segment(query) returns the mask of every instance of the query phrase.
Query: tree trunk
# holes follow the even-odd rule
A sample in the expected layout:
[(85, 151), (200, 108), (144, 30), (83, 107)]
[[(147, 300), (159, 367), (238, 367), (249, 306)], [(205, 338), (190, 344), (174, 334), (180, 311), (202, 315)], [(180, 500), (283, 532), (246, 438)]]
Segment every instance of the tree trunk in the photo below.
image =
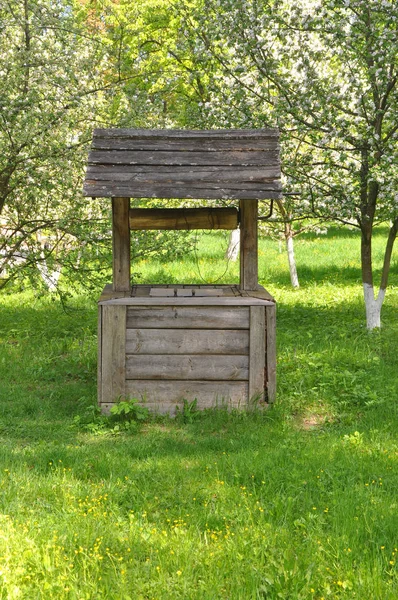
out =
[(386, 292), (393, 248), (398, 230), (398, 217), (392, 224), (390, 229), (385, 251), (380, 288), (376, 299), (375, 297), (371, 269), (371, 237), (362, 230), (362, 244), (363, 248), (362, 255), (362, 263), (363, 283), (367, 326), (368, 330), (372, 330), (381, 326), (381, 310)]
[(365, 305), (366, 315), (366, 321), (367, 329), (370, 330), (381, 327), (381, 309), (384, 299), (386, 290), (380, 289), (377, 298), (375, 298), (373, 285), (363, 283)]
[(225, 257), (227, 260), (235, 262), (238, 258), (240, 247), (240, 229), (235, 229), (231, 231), (230, 235), (228, 248), (226, 252)]
[(285, 223), (285, 230), (284, 235), (285, 235), (287, 251), (289, 267), (291, 283), (293, 288), (299, 288), (299, 283), (296, 265), (294, 250), (294, 241), (290, 223)]

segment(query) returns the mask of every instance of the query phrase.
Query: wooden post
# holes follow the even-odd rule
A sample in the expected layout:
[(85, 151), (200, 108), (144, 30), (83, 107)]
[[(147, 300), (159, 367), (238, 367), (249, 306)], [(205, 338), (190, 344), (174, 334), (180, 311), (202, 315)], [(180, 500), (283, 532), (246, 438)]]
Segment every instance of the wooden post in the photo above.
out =
[(274, 402), (276, 397), (276, 305), (271, 306), (267, 306), (266, 311), (266, 358), (267, 366), (266, 370), (267, 374), (267, 398), (269, 403)]
[(250, 306), (250, 330), (249, 353), (249, 401), (256, 399), (264, 401), (264, 385), (265, 363), (265, 306)]
[(125, 305), (115, 306), (111, 306), (103, 305), (102, 310), (101, 349), (101, 391), (100, 396), (102, 405), (116, 402), (125, 397), (125, 380), (126, 376), (125, 372), (126, 354), (126, 317), (127, 309)]
[(129, 198), (116, 197), (112, 198), (113, 248), (113, 291), (120, 292), (125, 292), (130, 290), (130, 240), (129, 217)]
[(258, 243), (257, 234), (258, 200), (240, 200), (240, 228), (241, 232), (240, 249), (240, 290), (258, 290)]

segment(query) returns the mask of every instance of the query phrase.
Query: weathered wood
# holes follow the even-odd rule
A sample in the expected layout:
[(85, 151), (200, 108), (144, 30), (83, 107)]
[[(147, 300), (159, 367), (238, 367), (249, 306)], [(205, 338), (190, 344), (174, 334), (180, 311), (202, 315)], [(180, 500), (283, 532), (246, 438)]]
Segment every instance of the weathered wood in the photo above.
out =
[(226, 405), (229, 406), (246, 406), (248, 391), (248, 383), (236, 381), (196, 381), (126, 380), (126, 395), (130, 398), (135, 398), (151, 405), (170, 403), (172, 405), (186, 400), (190, 402), (197, 399), (199, 408), (203, 409), (209, 407)]
[(187, 185), (183, 187), (170, 185), (158, 186), (132, 185), (122, 185), (112, 182), (103, 185), (93, 184), (86, 180), (84, 187), (84, 195), (94, 197), (110, 197), (123, 196), (131, 198), (159, 198), (198, 199), (216, 199), (249, 200), (256, 199), (260, 200), (269, 199), (279, 199), (282, 193), (274, 187), (266, 186), (261, 189), (236, 189), (229, 186), (221, 187), (214, 189), (210, 189), (205, 186), (201, 187), (199, 181), (196, 187)]
[(120, 292), (130, 290), (130, 234), (128, 216), (129, 218), (129, 199), (124, 197), (114, 197), (112, 201), (113, 242), (113, 290)]
[[(126, 356), (126, 379), (197, 380), (235, 380), (247, 381), (249, 376), (249, 359), (247, 355), (190, 355), (175, 355), (171, 354), (147, 355), (136, 354)], [(262, 377), (262, 386), (264, 383), (264, 377)]]
[(231, 308), (217, 307), (211, 306), (205, 307), (197, 306), (193, 307), (187, 306), (173, 306), (155, 307), (128, 307), (127, 328), (155, 328), (212, 329), (248, 329), (249, 325), (249, 307), (244, 307), (238, 306)]
[(125, 395), (125, 372), (126, 350), (126, 306), (102, 306), (102, 329), (101, 336), (102, 346), (101, 353), (102, 357), (101, 364), (101, 381), (102, 387), (101, 398), (101, 402), (112, 402)]
[(267, 399), (270, 403), (275, 401), (276, 395), (276, 305), (275, 304), (266, 307), (266, 362), (267, 384)]
[(129, 222), (131, 230), (180, 230), (203, 229), (236, 229), (238, 221), (238, 211), (234, 208), (195, 208), (187, 209), (181, 208), (179, 209), (130, 209), (129, 214)]
[(164, 307), (158, 307), (129, 307), (127, 310), (127, 328), (149, 328), (154, 329), (163, 328), (167, 329), (171, 328), (192, 329), (249, 329), (249, 307), (235, 307), (231, 308), (217, 307), (194, 307), (180, 306), (172, 307), (168, 306)]
[(94, 138), (104, 138), (113, 139), (122, 138), (133, 139), (148, 138), (146, 139), (154, 138), (158, 140), (171, 138), (184, 139), (201, 139), (206, 138), (227, 139), (253, 139), (274, 138), (279, 139), (279, 133), (277, 129), (270, 128), (256, 129), (222, 129), (200, 130), (170, 129), (161, 129), (157, 130), (151, 129), (119, 128), (108, 129), (98, 128), (94, 130)]
[(98, 308), (97, 339), (98, 340), (97, 345), (97, 396), (98, 404), (102, 404), (102, 383), (103, 381), (102, 372), (102, 315), (103, 307), (99, 305)]
[(241, 232), (240, 247), (240, 286), (242, 290), (258, 290), (258, 238), (257, 234), (258, 224), (257, 218), (258, 214), (258, 202), (254, 200), (244, 202), (240, 201), (240, 228)]
[(279, 178), (280, 170), (280, 165), (276, 163), (257, 168), (240, 166), (239, 168), (226, 166), (209, 166), (205, 167), (195, 166), (179, 166), (172, 169), (168, 166), (162, 165), (151, 166), (145, 165), (139, 165), (89, 164), (86, 173), (86, 179), (92, 183), (112, 181), (122, 183), (134, 183), (142, 185), (150, 184), (164, 185), (192, 185), (205, 184), (209, 187), (217, 186), (222, 187), (227, 184), (232, 187), (243, 189), (250, 187), (257, 190), (261, 186), (267, 185), (280, 186)]
[[(199, 297), (193, 296), (191, 297), (153, 297), (150, 301), (151, 306), (239, 306), (260, 306), (273, 305), (272, 301), (251, 297), (242, 297), (238, 296), (232, 297)], [(142, 296), (119, 298), (101, 301), (100, 304), (113, 305), (140, 306), (144, 306), (148, 305), (148, 294)]]
[(120, 150), (151, 151), (155, 150), (164, 151), (177, 151), (182, 152), (203, 151), (210, 152), (230, 150), (232, 146), (235, 151), (253, 151), (275, 149), (276, 145), (275, 138), (251, 138), (238, 140), (234, 138), (232, 140), (220, 139), (209, 136), (202, 138), (142, 138), (125, 138), (121, 137), (113, 138), (102, 138), (97, 136), (93, 138), (92, 149), (97, 150)]
[(265, 359), (265, 307), (253, 306), (250, 309), (250, 330), (249, 353), (249, 399), (253, 399), (264, 400), (264, 395)]
[(249, 348), (249, 334), (247, 330), (195, 330), (173, 329), (127, 329), (126, 336), (126, 354), (224, 354), (239, 355), (248, 354)]
[(89, 164), (134, 165), (201, 166), (207, 165), (212, 166), (224, 165), (229, 166), (264, 166), (268, 164), (278, 164), (278, 153), (276, 149), (260, 151), (236, 151), (232, 150), (208, 152), (207, 151), (179, 152), (164, 152), (153, 149), (153, 151), (121, 151), (92, 150), (89, 155)]

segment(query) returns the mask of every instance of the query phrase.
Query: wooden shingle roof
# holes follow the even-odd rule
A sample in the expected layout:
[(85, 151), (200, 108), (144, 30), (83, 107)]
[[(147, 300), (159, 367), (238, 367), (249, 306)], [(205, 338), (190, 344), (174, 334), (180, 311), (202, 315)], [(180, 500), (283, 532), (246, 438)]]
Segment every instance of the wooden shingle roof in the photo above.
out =
[(275, 199), (281, 197), (279, 145), (279, 132), (275, 129), (245, 130), (159, 130), (128, 129), (95, 129), (93, 135), (92, 148), (89, 154), (88, 163), (83, 192), (85, 196), (100, 197), (223, 199)]

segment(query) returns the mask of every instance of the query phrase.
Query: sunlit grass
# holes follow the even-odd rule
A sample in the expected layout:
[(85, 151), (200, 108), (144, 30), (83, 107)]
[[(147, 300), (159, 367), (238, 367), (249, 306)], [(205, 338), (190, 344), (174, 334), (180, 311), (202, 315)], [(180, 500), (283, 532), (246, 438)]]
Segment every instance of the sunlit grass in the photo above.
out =
[[(368, 599), (395, 600), (398, 596), (397, 568), (398, 494), (398, 360), (396, 351), (398, 302), (398, 275), (396, 253), (393, 260), (390, 288), (383, 311), (383, 330), (370, 334), (365, 329), (360, 280), (358, 237), (334, 232), (327, 237), (301, 239), (296, 246), (301, 289), (290, 289), (286, 259), (277, 242), (260, 242), (260, 280), (278, 300), (278, 403), (265, 413), (209, 412), (190, 418), (152, 420), (131, 431), (115, 431), (96, 416), (96, 300), (75, 298), (64, 313), (59, 303), (48, 298), (37, 299), (30, 293), (5, 295), (1, 298), (0, 345), (0, 597), (6, 599), (209, 599)], [(200, 239), (197, 254), (182, 264), (139, 264), (144, 279), (171, 277), (199, 281), (197, 261), (203, 277), (215, 281), (225, 269), (226, 236), (210, 235)], [(237, 265), (230, 265), (224, 281), (237, 281)], [(382, 248), (382, 233), (374, 242)], [(375, 266), (380, 269), (381, 249)]]

